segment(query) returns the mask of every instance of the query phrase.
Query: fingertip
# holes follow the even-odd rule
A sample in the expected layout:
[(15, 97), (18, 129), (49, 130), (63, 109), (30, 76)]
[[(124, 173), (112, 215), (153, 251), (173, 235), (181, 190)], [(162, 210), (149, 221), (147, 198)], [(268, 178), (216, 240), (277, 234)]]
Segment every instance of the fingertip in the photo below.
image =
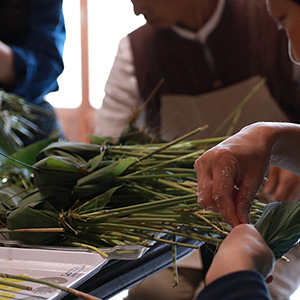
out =
[[(252, 198), (248, 197), (244, 197), (243, 196), (242, 201), (240, 197), (237, 202), (236, 211), (240, 223), (250, 223), (250, 211), (252, 204)], [(240, 196), (244, 194), (239, 195)]]
[(248, 213), (244, 213), (240, 215), (238, 215), (239, 223), (239, 224), (243, 223), (248, 224), (250, 223), (250, 218)]
[(233, 228), (241, 224), (241, 222), (237, 219), (239, 218), (232, 218), (232, 217), (226, 221), (226, 218), (225, 220), (228, 224), (232, 226), (232, 228)]

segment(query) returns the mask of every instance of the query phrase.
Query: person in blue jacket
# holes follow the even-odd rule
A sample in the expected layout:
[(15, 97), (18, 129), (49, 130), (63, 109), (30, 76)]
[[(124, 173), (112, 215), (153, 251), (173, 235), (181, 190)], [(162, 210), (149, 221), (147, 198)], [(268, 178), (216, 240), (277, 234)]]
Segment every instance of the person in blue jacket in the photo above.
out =
[(41, 132), (35, 134), (35, 140), (25, 141), (25, 144), (47, 137), (53, 131), (59, 129), (59, 125), (53, 108), (44, 98), (50, 92), (58, 90), (57, 78), (62, 72), (64, 67), (63, 62), (63, 50), (66, 36), (64, 20), (62, 8), (62, 0), (0, 0), (0, 87), (6, 91), (25, 98), (29, 102), (37, 105), (48, 111), (46, 115), (41, 115), (38, 125)]
[(270, 296), (266, 284), (273, 280), (271, 273), (273, 269), (275, 261), (273, 253), (257, 230), (253, 226), (246, 224), (241, 224), (234, 228), (222, 243), (214, 258), (212, 263), (207, 273), (205, 281), (206, 286), (197, 297), (196, 300), (255, 300), (269, 300)]

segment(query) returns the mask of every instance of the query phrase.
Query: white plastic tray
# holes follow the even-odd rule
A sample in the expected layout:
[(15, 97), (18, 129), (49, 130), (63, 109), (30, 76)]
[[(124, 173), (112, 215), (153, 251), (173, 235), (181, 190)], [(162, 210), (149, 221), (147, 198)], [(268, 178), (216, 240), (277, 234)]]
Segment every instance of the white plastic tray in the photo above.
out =
[[(89, 252), (64, 251), (37, 249), (29, 249), (6, 247), (0, 247), (0, 272), (16, 275), (26, 275), (37, 279), (41, 279), (59, 284), (65, 286), (74, 288), (89, 278), (101, 269), (101, 268), (108, 260), (95, 253)], [(32, 291), (19, 290), (2, 285), (0, 280), (0, 300), (11, 299), (41, 300), (45, 299), (52, 300), (58, 300), (67, 294), (48, 286), (36, 284), (31, 282), (17, 282), (33, 288)]]

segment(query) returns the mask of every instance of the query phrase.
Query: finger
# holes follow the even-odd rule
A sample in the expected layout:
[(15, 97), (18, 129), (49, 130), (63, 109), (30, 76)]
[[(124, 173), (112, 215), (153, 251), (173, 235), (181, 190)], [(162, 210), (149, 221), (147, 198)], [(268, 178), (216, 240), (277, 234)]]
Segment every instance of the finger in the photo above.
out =
[(205, 166), (207, 165), (200, 159), (198, 159), (195, 163), (195, 169), (197, 176), (197, 192), (198, 200), (197, 200), (200, 207), (206, 210), (215, 211), (213, 212), (218, 212), (218, 209), (215, 203), (213, 202), (212, 197), (212, 172), (210, 168)]
[(293, 190), (295, 187), (291, 184), (279, 184), (276, 189), (273, 193), (272, 195), (277, 201), (282, 202), (288, 202), (291, 197)]
[(250, 222), (249, 215), (252, 204), (255, 197), (260, 187), (262, 182), (262, 178), (257, 177), (256, 174), (247, 174), (244, 179), (239, 188), (236, 199), (236, 213), (238, 218), (240, 222), (244, 223), (248, 223)]
[(198, 205), (203, 209), (215, 212), (219, 212), (219, 210), (216, 204), (213, 200), (212, 193), (212, 183), (208, 183), (210, 184), (203, 184), (201, 189), (198, 189)]
[(235, 185), (234, 181), (234, 177), (235, 171), (228, 165), (223, 167), (216, 166), (213, 172), (213, 181), (212, 198), (217, 207), (219, 212), (221, 213), (223, 217), (226, 222), (233, 226), (240, 224), (240, 222), (237, 216), (235, 206), (233, 199), (233, 194)]
[(296, 175), (285, 170), (282, 170), (280, 174), (279, 183), (273, 193), (273, 197), (277, 199), (277, 201), (283, 202), (284, 201), (298, 201), (299, 197), (299, 195), (295, 196), (299, 191), (300, 187), (300, 180), (299, 176)]

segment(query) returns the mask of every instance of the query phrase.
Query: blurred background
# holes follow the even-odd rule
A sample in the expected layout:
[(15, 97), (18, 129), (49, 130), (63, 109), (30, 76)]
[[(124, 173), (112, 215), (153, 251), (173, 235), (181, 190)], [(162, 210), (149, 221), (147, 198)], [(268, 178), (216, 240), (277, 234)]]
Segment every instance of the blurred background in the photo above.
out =
[(65, 69), (58, 80), (59, 86), (59, 91), (48, 94), (47, 99), (56, 109), (67, 136), (70, 140), (85, 142), (89, 140), (86, 134), (93, 133), (94, 129), (95, 110), (101, 106), (104, 95), (104, 87), (114, 60), (117, 50), (119, 41), (127, 34), (145, 23), (144, 16), (136, 16), (133, 11), (133, 7), (130, 0), (112, 0), (108, 1), (90, 0), (64, 0), (63, 5), (67, 36), (65, 45), (64, 56)]

